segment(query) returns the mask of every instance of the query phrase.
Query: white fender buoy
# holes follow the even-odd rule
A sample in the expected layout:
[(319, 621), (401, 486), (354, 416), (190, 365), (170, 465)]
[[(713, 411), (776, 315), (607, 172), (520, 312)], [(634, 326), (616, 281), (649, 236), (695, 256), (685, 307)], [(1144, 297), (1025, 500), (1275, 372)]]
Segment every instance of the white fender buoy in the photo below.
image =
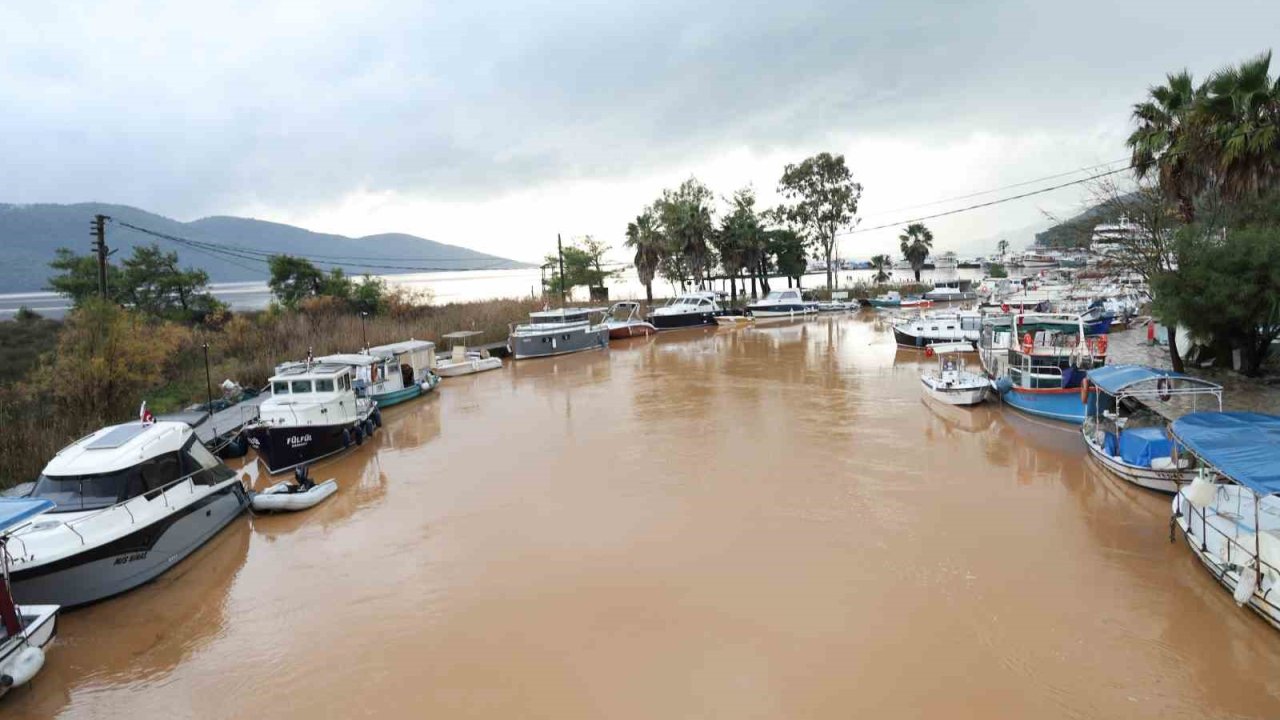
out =
[(1241, 568), (1233, 597), (1238, 606), (1243, 606), (1252, 596), (1256, 587), (1257, 579), (1257, 573), (1250, 567)]
[(0, 688), (6, 690), (23, 685), (32, 679), (44, 664), (45, 654), (41, 649), (33, 646), (27, 646), (16, 654), (14, 658), (3, 669), (3, 675), (0, 675)]
[(1212, 504), (1216, 496), (1216, 485), (1207, 478), (1204, 473), (1199, 473), (1189, 486), (1183, 489), (1182, 493), (1191, 504), (1199, 510)]

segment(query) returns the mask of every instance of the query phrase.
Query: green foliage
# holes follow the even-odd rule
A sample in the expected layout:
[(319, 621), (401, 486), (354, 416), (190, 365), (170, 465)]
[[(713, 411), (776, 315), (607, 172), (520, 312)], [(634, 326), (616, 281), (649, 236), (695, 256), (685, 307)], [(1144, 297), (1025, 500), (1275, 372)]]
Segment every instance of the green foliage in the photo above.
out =
[(1008, 277), (1008, 273), (1004, 265), (999, 263), (991, 263), (987, 269), (987, 275), (992, 278), (1004, 278)]
[(12, 322), (0, 322), (0, 385), (16, 381), (38, 364), (41, 356), (51, 351), (56, 346), (57, 334), (62, 323), (44, 318), (24, 307), (19, 310)]
[(388, 308), (391, 295), (384, 280), (366, 275), (358, 282), (353, 281), (342, 268), (336, 267), (325, 273), (306, 259), (283, 255), (271, 256), (269, 263), (271, 275), (268, 285), (278, 302), (288, 310), (305, 308), (312, 315), (342, 308), (355, 312), (379, 313)]
[(658, 272), (673, 282), (683, 285), (690, 280), (699, 285), (715, 264), (712, 243), (716, 230), (713, 220), (713, 193), (696, 178), (690, 178), (674, 190), (666, 189), (653, 206), (664, 241), (664, 257), (658, 267)]
[(877, 283), (881, 283), (886, 282), (889, 278), (887, 270), (892, 264), (892, 258), (886, 254), (879, 254), (872, 257), (870, 261), (876, 272), (873, 280)]
[(1242, 357), (1242, 371), (1248, 375), (1258, 375), (1273, 340), (1280, 336), (1280, 228), (1273, 225), (1249, 227), (1222, 232), (1196, 225), (1181, 231), (1177, 240), (1179, 270), (1161, 274), (1152, 279), (1155, 314), (1166, 324), (1182, 323), (1197, 337), (1211, 338), (1215, 347), (1240, 348)]
[(563, 288), (565, 294), (571, 294), (573, 288), (579, 286), (602, 287), (607, 279), (615, 273), (603, 270), (603, 257), (610, 247), (588, 235), (574, 240), (572, 244), (563, 248), (562, 253), (564, 275), (563, 286), (560, 273), (560, 259), (555, 255), (549, 255), (543, 260), (553, 271), (545, 283), (547, 293), (559, 294)]
[(912, 223), (905, 228), (903, 234), (899, 236), (901, 253), (910, 264), (914, 273), (916, 282), (920, 282), (920, 272), (932, 249), (933, 234), (923, 223)]
[[(58, 248), (55, 252), (55, 259), (48, 264), (57, 273), (48, 278), (48, 289), (67, 297), (77, 306), (89, 299), (99, 296), (99, 281), (97, 257), (93, 254), (80, 255), (67, 248)], [(108, 298), (118, 302), (123, 302), (121, 276), (120, 269), (108, 263), (107, 271)]]
[[(135, 246), (130, 256), (122, 262), (120, 267), (107, 263), (108, 299), (114, 303), (128, 306), (150, 317), (187, 322), (202, 322), (212, 314), (225, 310), (225, 306), (208, 293), (208, 274), (200, 269), (179, 267), (177, 252), (163, 252), (157, 244)], [(49, 277), (49, 288), (71, 299), (77, 307), (99, 296), (97, 257), (92, 254), (78, 255), (65, 248), (59, 248), (55, 259), (49, 266), (59, 273)]]
[(807, 269), (806, 244), (802, 236), (792, 230), (780, 229), (767, 232), (767, 251), (776, 258), (778, 272), (784, 276), (795, 280), (798, 284)]
[(640, 280), (645, 286), (648, 302), (653, 303), (652, 282), (657, 271), (665, 250), (664, 240), (658, 228), (658, 222), (651, 207), (646, 209), (632, 222), (627, 225), (625, 245), (635, 251), (634, 264)]
[(319, 295), (325, 278), (324, 273), (307, 260), (286, 255), (275, 255), (269, 259), (270, 278), (268, 284), (272, 293), (281, 304), (290, 309), (296, 308), (299, 302), (306, 297)]
[(794, 202), (779, 209), (785, 218), (807, 236), (827, 263), (827, 288), (831, 289), (833, 280), (831, 266), (838, 232), (852, 226), (862, 191), (862, 185), (854, 181), (843, 156), (824, 152), (806, 159), (800, 163), (786, 165), (777, 190), (785, 198)]

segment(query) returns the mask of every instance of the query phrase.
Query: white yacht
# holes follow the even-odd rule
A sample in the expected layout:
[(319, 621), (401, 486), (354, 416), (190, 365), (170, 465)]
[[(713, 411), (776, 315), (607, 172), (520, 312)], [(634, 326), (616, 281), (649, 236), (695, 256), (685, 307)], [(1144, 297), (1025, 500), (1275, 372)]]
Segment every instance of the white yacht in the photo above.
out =
[(804, 300), (798, 287), (771, 291), (766, 297), (759, 301), (748, 305), (747, 310), (750, 315), (757, 318), (792, 317), (818, 313), (817, 303)]
[(246, 428), (246, 435), (271, 474), (279, 473), (333, 454), (363, 442), (382, 421), (375, 401), (357, 395), (354, 390), (350, 364), (323, 362), (318, 364), (291, 364), (270, 379), (271, 397), (262, 402), (258, 420)]
[(948, 251), (933, 258), (933, 263), (936, 270), (957, 270), (959, 263), (956, 253)]
[(683, 294), (669, 301), (666, 305), (652, 309), (648, 315), (648, 321), (659, 330), (664, 330), (717, 324), (715, 318), (724, 313), (718, 302), (716, 293), (708, 291), (700, 291)]
[(10, 577), (14, 595), (28, 602), (74, 606), (94, 602), (132, 589), (162, 574), (206, 542), (241, 513), (248, 504), (248, 496), (238, 475), (219, 461), (200, 443), (191, 427), (180, 422), (135, 423), (106, 427), (68, 446), (53, 457), (35, 483), (32, 497), (54, 502), (49, 512), (13, 533), (5, 544), (12, 559)]

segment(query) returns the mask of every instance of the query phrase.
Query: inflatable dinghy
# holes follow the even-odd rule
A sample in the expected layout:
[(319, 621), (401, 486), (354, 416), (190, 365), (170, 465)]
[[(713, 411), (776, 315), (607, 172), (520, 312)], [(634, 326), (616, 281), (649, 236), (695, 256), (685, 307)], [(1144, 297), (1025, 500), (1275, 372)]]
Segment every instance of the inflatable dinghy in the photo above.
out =
[(330, 479), (318, 484), (311, 482), (305, 467), (300, 467), (295, 470), (296, 484), (285, 481), (271, 486), (259, 493), (254, 494), (251, 500), (252, 509), (258, 512), (289, 512), (310, 509), (336, 492), (338, 488), (335, 479)]

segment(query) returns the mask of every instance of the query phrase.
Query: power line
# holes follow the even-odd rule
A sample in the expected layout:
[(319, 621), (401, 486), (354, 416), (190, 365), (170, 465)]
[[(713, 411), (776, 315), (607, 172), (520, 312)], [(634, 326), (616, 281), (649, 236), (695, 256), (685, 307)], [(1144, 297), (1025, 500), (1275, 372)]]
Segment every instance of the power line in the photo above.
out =
[(901, 207), (876, 213), (869, 217), (875, 217), (962, 200), (969, 199), (980, 196), (1068, 176), (1081, 172), (1087, 172), (1110, 166), (1120, 162), (1129, 163), (1129, 157), (1077, 169), (990, 189), (913, 205)]
[(1025, 198), (1080, 184), (1123, 172), (1129, 171), (1130, 167), (1126, 166), (1084, 178), (1032, 191), (934, 214), (884, 224), (866, 228), (860, 228), (836, 234), (842, 236), (869, 232), (952, 215), (992, 206)]

